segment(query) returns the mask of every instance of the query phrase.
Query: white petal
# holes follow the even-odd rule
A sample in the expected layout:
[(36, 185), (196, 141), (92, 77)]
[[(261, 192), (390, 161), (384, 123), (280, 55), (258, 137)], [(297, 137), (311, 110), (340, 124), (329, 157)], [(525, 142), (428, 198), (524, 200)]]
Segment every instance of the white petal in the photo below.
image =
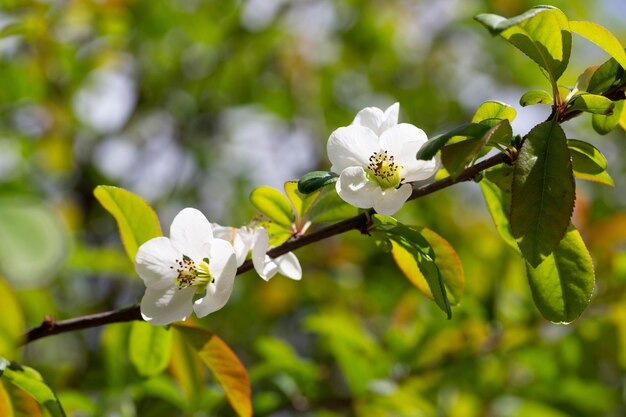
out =
[(384, 112), (380, 109), (376, 107), (367, 107), (360, 111), (359, 112), (352, 123), (354, 125), (358, 125), (366, 127), (372, 130), (378, 135), (381, 127), (385, 120), (385, 116)]
[(278, 273), (280, 268), (278, 264), (270, 257), (266, 255), (264, 259), (262, 267), (259, 269), (255, 268), (258, 274), (263, 280), (268, 281)]
[(181, 258), (181, 253), (174, 247), (169, 239), (165, 237), (157, 237), (146, 242), (139, 247), (135, 259), (135, 269), (137, 273), (142, 279), (148, 288), (157, 289), (163, 289), (173, 284), (177, 277), (176, 266), (176, 260)]
[(384, 120), (380, 127), (380, 131), (381, 131), (379, 135), (386, 130), (398, 124), (399, 108), (399, 103), (396, 102), (387, 108), (384, 112)]
[(205, 296), (195, 301), (193, 308), (198, 317), (203, 317), (222, 308), (226, 304), (232, 293), (237, 269), (235, 253), (229, 243), (220, 239), (215, 239), (212, 244), (209, 268), (211, 273), (214, 277), (214, 282), (207, 287)]
[(296, 280), (300, 280), (302, 276), (302, 269), (298, 259), (294, 253), (290, 252), (286, 254), (281, 256), (274, 259), (274, 261), (278, 266), (278, 272), (283, 275), (289, 278)]
[(254, 238), (254, 242), (252, 248), (252, 259), (253, 265), (256, 271), (259, 275), (263, 277), (263, 273), (265, 266), (266, 253), (268, 249), (269, 245), (269, 236), (265, 228), (259, 228), (255, 230)]
[(425, 160), (416, 160), (411, 163), (404, 166), (400, 172), (401, 176), (405, 180), (402, 182), (407, 182), (418, 181), (427, 179), (431, 177), (437, 172), (440, 167), (439, 161), (437, 157), (433, 158), (434, 159), (423, 161)]
[(380, 193), (380, 187), (368, 179), (363, 168), (359, 167), (351, 167), (343, 170), (340, 175), (339, 179), (336, 183), (336, 188), (337, 192), (342, 199), (352, 205), (361, 208), (369, 208), (373, 206), (375, 196)]
[(371, 129), (357, 125), (351, 125), (346, 127), (342, 127), (334, 131), (331, 135), (327, 143), (327, 150), (328, 156), (332, 164), (331, 171), (339, 173), (348, 167), (355, 166), (361, 166), (366, 167), (369, 163), (369, 157), (375, 152), (379, 151), (380, 147), (378, 141), (378, 137)]
[(207, 256), (210, 250), (210, 247), (213, 236), (211, 225), (204, 215), (199, 210), (192, 208), (185, 208), (175, 217), (170, 228), (170, 238), (174, 247), (197, 262)]
[(415, 159), (415, 154), (407, 155), (404, 152), (408, 149), (405, 149), (406, 144), (414, 142), (411, 146), (419, 148), (427, 141), (427, 137), (424, 131), (411, 124), (402, 123), (392, 127), (384, 132), (380, 138), (380, 142), (381, 148), (386, 150), (395, 157), (397, 162), (402, 163), (402, 158)]
[(376, 212), (380, 214), (390, 216), (396, 213), (403, 205), (410, 196), (412, 192), (412, 188), (410, 184), (404, 184), (399, 189), (391, 188), (384, 191), (375, 198), (373, 207)]
[(140, 305), (142, 317), (146, 321), (156, 325), (163, 325), (186, 319), (192, 313), (192, 300), (195, 293), (194, 287), (188, 287), (180, 290), (177, 286), (172, 286), (168, 288), (158, 290), (147, 288)]

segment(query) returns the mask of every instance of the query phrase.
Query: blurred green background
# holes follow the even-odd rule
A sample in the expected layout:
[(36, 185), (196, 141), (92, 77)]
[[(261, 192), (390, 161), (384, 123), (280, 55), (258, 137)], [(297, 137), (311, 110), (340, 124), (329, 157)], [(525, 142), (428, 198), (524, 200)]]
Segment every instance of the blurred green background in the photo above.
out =
[[(247, 197), (255, 185), (281, 186), (313, 169), (329, 169), (324, 146), (332, 130), (349, 124), (360, 108), (401, 102), (401, 120), (422, 127), (430, 137), (469, 120), (479, 103), (492, 98), (519, 108), (514, 130), (521, 135), (549, 115), (549, 107), (520, 108), (517, 103), (524, 90), (548, 87), (536, 66), (504, 41), (493, 38), (471, 17), (484, 11), (512, 17), (543, 1), (505, 0), (363, 0), (98, 0), (36, 1), (0, 0), (0, 344), (50, 315), (60, 319), (127, 306), (142, 297), (143, 286), (123, 252), (114, 221), (97, 203), (91, 193), (96, 184), (116, 184), (144, 197), (157, 211), (165, 231), (178, 210), (191, 205), (202, 210), (210, 220), (239, 227), (255, 215)], [(278, 276), (267, 284), (251, 273), (240, 276), (228, 306), (199, 322), (231, 345), (250, 372), (256, 416), (410, 416), (501, 417), (626, 416), (626, 255), (623, 250), (626, 233), (625, 134), (618, 130), (602, 138), (591, 130), (588, 116), (566, 123), (567, 137), (589, 140), (605, 153), (616, 188), (579, 182), (575, 221), (595, 259), (597, 278), (592, 304), (579, 320), (568, 326), (546, 323), (534, 307), (521, 260), (498, 238), (476, 183), (461, 184), (405, 206), (398, 218), (434, 229), (457, 249), (466, 273), (466, 294), (449, 321), (402, 276), (389, 255), (380, 251), (372, 240), (353, 232), (297, 251), (305, 272), (301, 283)], [(60, 397), (70, 416), (224, 416), (233, 414), (218, 386), (178, 343), (167, 374), (145, 381), (129, 367), (127, 353), (129, 324), (120, 324), (48, 338), (31, 344), (13, 358), (38, 369)], [(551, 1), (572, 20), (592, 20), (606, 27), (626, 44), (626, 14), (621, 0), (591, 1)], [(608, 56), (585, 40), (575, 36), (572, 62), (561, 83), (571, 86), (586, 66), (602, 63)]]

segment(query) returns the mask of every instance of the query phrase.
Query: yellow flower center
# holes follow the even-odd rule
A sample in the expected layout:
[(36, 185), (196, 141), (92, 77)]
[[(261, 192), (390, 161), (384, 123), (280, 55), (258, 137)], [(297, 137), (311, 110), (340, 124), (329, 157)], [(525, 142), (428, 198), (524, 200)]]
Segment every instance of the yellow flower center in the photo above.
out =
[(376, 152), (369, 157), (369, 163), (367, 171), (367, 175), (369, 179), (376, 182), (383, 190), (397, 187), (401, 184), (400, 171), (401, 166), (394, 161), (394, 155), (389, 156), (387, 150), (382, 150), (377, 152)]
[[(197, 286), (199, 287), (196, 292), (202, 292), (214, 279), (209, 269), (209, 259), (204, 257), (203, 261), (197, 264), (189, 257), (183, 254), (182, 260), (176, 260), (177, 266), (176, 271), (178, 275), (176, 279), (176, 284), (180, 290), (192, 286)], [(175, 269), (172, 265), (171, 269)]]

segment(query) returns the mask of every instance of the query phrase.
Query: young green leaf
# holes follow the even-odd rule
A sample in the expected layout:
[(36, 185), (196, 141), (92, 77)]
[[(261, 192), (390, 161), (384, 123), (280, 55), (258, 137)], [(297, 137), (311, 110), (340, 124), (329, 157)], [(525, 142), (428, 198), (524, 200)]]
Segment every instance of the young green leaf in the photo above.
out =
[(313, 192), (325, 186), (337, 182), (338, 176), (336, 173), (328, 171), (314, 171), (306, 174), (298, 180), (298, 190), (304, 194), (308, 194)]
[(569, 109), (574, 110), (578, 110), (594, 114), (607, 115), (611, 113), (615, 106), (612, 100), (600, 95), (588, 94), (583, 93), (574, 97), (572, 101), (569, 104)]
[(321, 190), (318, 190), (305, 195), (298, 190), (298, 181), (287, 181), (284, 185), (285, 192), (295, 211), (297, 216), (300, 220), (304, 218), (319, 197)]
[(552, 104), (553, 100), (552, 96), (547, 92), (543, 90), (532, 90), (523, 94), (519, 102), (521, 106), (525, 107), (530, 105), (541, 104)]
[(452, 305), (457, 305), (463, 296), (465, 284), (463, 267), (460, 258), (450, 243), (441, 236), (432, 230), (424, 227), (421, 231), (422, 236), (426, 239), (433, 249), (436, 255), (435, 262), (438, 268), (445, 286), (447, 295)]
[(509, 221), (510, 216), (511, 194), (513, 175), (513, 167), (508, 165), (499, 165), (484, 172), (484, 178), (479, 182), (488, 208), (498, 232), (504, 241), (519, 254), (521, 253), (516, 241), (512, 234)]
[(564, 132), (556, 121), (548, 121), (534, 127), (527, 135), (514, 168), (510, 222), (512, 234), (518, 241), (519, 247), (524, 257), (533, 267), (537, 267), (558, 245), (566, 231), (573, 211), (575, 196), (575, 189), (571, 161)]
[(420, 149), (417, 154), (417, 159), (426, 160), (432, 159), (438, 151), (450, 141), (454, 137), (481, 138), (490, 128), (490, 126), (478, 123), (466, 123), (448, 132), (436, 136), (427, 141)]
[(134, 263), (137, 250), (140, 245), (154, 237), (163, 236), (158, 218), (154, 211), (143, 199), (129, 191), (117, 187), (100, 185), (94, 189), (94, 195), (103, 207), (113, 216), (117, 223), (124, 248), (130, 260)]
[(624, 48), (616, 37), (612, 33), (602, 26), (590, 21), (570, 21), (569, 24), (571, 31), (585, 38), (594, 43), (604, 50), (610, 55), (626, 70), (626, 54)]
[(144, 377), (152, 377), (157, 375), (164, 371), (168, 364), (171, 356), (172, 346), (172, 334), (174, 333), (165, 327), (152, 325), (146, 322), (140, 321), (136, 321), (132, 323), (129, 340), (129, 357), (138, 374)]
[(508, 19), (492, 14), (481, 14), (474, 18), (485, 26), (492, 34), (501, 36), (537, 63), (554, 86), (568, 65), (571, 49), (571, 34), (566, 16), (558, 9), (551, 6), (538, 6), (518, 16)]
[(594, 272), (592, 260), (579, 233), (574, 227), (570, 227), (554, 252), (546, 258), (542, 264), (535, 268), (528, 264), (527, 269), (528, 278), (535, 304), (546, 319), (558, 323), (568, 323), (578, 318), (589, 304), (594, 285)]
[(593, 181), (605, 184), (610, 186), (614, 186), (614, 182), (606, 171), (607, 165), (606, 160), (600, 151), (592, 145), (586, 142), (572, 139), (568, 140), (568, 146), (571, 155), (574, 174), (577, 178)]
[[(511, 106), (502, 102), (496, 101), (485, 101), (477, 109), (471, 120), (472, 123), (479, 123), (493, 120), (498, 122), (501, 120), (507, 120), (511, 123), (516, 116), (516, 110)], [(492, 123), (488, 123), (492, 127)]]
[(610, 58), (596, 69), (596, 71), (592, 74), (587, 87), (587, 92), (594, 94), (602, 94), (614, 87), (625, 84), (626, 72), (618, 62), (614, 58)]
[(250, 195), (250, 200), (253, 206), (260, 212), (277, 224), (286, 228), (290, 228), (295, 219), (293, 211), (288, 199), (279, 191), (269, 186), (261, 186), (253, 190)]
[(53, 391), (44, 383), (40, 374), (32, 368), (22, 366), (15, 364), (11, 364), (5, 368), (2, 374), (2, 378), (29, 394), (31, 396), (49, 412), (52, 417), (66, 417), (65, 413), (61, 405)]
[(344, 220), (355, 216), (359, 213), (359, 209), (343, 201), (336, 192), (334, 188), (330, 188), (322, 190), (321, 194), (309, 212), (309, 219), (317, 223), (332, 223)]
[[(392, 254), (397, 264), (406, 277), (419, 288), (418, 282), (426, 281), (433, 299), (440, 309), (446, 313), (450, 320), (451, 314), (450, 304), (442, 277), (441, 273), (435, 261), (435, 252), (429, 242), (416, 230), (412, 228), (398, 223), (396, 226), (382, 225), (374, 227), (372, 230), (376, 230), (392, 241)], [(427, 292), (421, 289), (422, 292), (428, 296)]]
[(251, 391), (249, 377), (244, 367), (237, 357), (224, 341), (217, 336), (203, 329), (183, 326), (175, 326), (176, 329), (196, 352), (204, 364), (211, 370), (222, 387), (229, 402), (239, 417), (252, 417)]
[(611, 132), (619, 123), (622, 117), (624, 117), (624, 100), (619, 100), (621, 101), (614, 102), (615, 106), (611, 115), (592, 114), (592, 125), (594, 129), (598, 134), (605, 135)]

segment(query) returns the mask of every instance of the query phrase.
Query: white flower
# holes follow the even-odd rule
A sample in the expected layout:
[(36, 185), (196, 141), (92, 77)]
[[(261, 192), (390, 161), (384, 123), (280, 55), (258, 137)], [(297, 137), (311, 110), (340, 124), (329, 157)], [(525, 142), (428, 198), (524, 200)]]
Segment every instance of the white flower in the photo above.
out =
[(269, 237), (265, 228), (257, 228), (254, 234), (254, 243), (252, 249), (252, 259), (254, 267), (259, 276), (266, 281), (269, 281), (277, 272), (294, 280), (300, 280), (302, 276), (302, 270), (299, 262), (296, 256), (291, 252), (275, 258), (272, 258), (266, 254), (269, 248)]
[(384, 111), (375, 107), (366, 108), (360, 111), (351, 125), (337, 129), (331, 135), (327, 144), (327, 153), (332, 164), (331, 171), (339, 174), (336, 189), (340, 197), (348, 203), (360, 208), (373, 208), (379, 214), (392, 215), (398, 211), (411, 194), (412, 190), (410, 182), (427, 179), (438, 170), (438, 162), (434, 159), (426, 161), (416, 159), (417, 152), (427, 140), (426, 134), (414, 125), (403, 123), (397, 124), (399, 105), (396, 103)]
[[(135, 260), (136, 271), (143, 280), (147, 288), (141, 303), (141, 312), (143, 319), (153, 324), (162, 325), (186, 319), (194, 310), (198, 317), (202, 317), (223, 307), (232, 293), (237, 266), (233, 247), (225, 240), (214, 238), (210, 223), (200, 211), (192, 208), (185, 208), (175, 217), (170, 228), (170, 237), (158, 237), (150, 240), (139, 247)], [(194, 302), (196, 296), (200, 297)]]
[(223, 239), (231, 243), (234, 249), (237, 262), (237, 267), (241, 266), (245, 261), (248, 254), (254, 243), (254, 238), (255, 234), (254, 229), (246, 226), (239, 228), (223, 226), (216, 223), (211, 223), (214, 235), (217, 238)]

